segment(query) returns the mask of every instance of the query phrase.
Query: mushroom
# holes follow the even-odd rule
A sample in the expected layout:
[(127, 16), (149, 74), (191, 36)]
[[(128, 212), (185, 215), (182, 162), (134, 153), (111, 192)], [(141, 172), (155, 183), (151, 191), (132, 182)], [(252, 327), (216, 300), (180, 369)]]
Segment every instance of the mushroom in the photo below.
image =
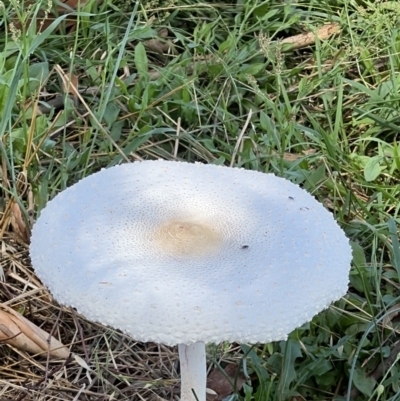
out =
[(119, 329), (139, 341), (150, 341), (179, 346), (181, 377), (181, 401), (206, 401), (206, 360), (205, 343), (236, 342), (252, 343), (285, 340), (290, 332), (312, 318), (346, 293), (351, 257), (349, 242), (329, 212), (312, 196), (295, 184), (274, 175), (221, 166), (164, 161), (144, 161), (104, 169), (84, 179), (57, 195), (43, 210), (33, 229), (30, 252), (33, 265), (38, 275), (61, 304), (74, 307), (87, 318)]

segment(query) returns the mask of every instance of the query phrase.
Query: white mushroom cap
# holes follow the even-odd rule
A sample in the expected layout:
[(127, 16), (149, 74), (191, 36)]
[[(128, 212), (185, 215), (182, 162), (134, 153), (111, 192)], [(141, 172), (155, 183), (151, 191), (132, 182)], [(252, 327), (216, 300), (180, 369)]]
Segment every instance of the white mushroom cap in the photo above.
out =
[(162, 161), (147, 161), (113, 167), (89, 176), (56, 196), (44, 209), (33, 230), (31, 245), (31, 258), (36, 272), (60, 303), (74, 307), (88, 318), (120, 329), (136, 340), (161, 342), (169, 345), (202, 342), (267, 342), (285, 339), (292, 330), (306, 322), (346, 293), (351, 259), (351, 250), (347, 239), (328, 211), (308, 193), (295, 184), (273, 175), (220, 166)]

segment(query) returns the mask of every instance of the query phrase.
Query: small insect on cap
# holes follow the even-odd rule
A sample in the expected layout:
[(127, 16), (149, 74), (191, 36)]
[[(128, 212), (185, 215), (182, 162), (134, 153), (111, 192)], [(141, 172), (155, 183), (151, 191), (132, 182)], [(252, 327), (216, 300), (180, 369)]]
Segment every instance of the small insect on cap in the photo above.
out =
[(88, 318), (120, 329), (137, 340), (161, 342), (169, 345), (201, 342), (267, 342), (285, 339), (288, 333), (304, 323), (346, 293), (351, 256), (348, 240), (329, 212), (309, 194), (293, 183), (270, 174), (220, 166), (163, 161), (144, 161), (105, 169), (84, 179), (58, 195), (46, 206), (33, 229), (31, 248), (31, 258), (36, 272), (60, 303), (74, 307)]

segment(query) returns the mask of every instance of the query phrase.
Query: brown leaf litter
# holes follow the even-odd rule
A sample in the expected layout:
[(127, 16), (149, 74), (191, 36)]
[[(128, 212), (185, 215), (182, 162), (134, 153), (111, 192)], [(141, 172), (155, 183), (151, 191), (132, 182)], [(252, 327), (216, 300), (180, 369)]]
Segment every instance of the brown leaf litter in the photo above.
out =
[(234, 390), (239, 391), (242, 389), (243, 385), (246, 381), (245, 376), (241, 373), (238, 365), (233, 363), (229, 363), (222, 372), (222, 369), (215, 368), (209, 375), (207, 381), (207, 401), (220, 401), (232, 394)]
[[(10, 228), (11, 228), (15, 239), (21, 243), (28, 245), (30, 241), (30, 231), (26, 221), (21, 211), (20, 205), (18, 203), (14, 198), (5, 193), (5, 197), (1, 199), (5, 202), (5, 207), (0, 214), (0, 238), (2, 238), (5, 232)], [(26, 199), (28, 206), (28, 210), (32, 210), (33, 206), (32, 193), (30, 185), (27, 182), (26, 174), (21, 172), (17, 177), (17, 183), (16, 187), (19, 199)], [(7, 178), (7, 168), (3, 165), (0, 171), (0, 177), (2, 178), (3, 186), (6, 188), (11, 188)]]
[[(84, 7), (89, 0), (62, 0), (55, 2), (55, 6), (50, 7), (47, 5), (41, 5), (40, 9), (35, 19), (37, 32), (41, 32), (48, 28), (59, 16), (64, 16)], [(68, 32), (74, 32), (76, 28), (77, 22), (76, 17), (72, 16), (68, 16), (65, 20), (65, 27)], [(33, 22), (32, 17), (23, 22), (19, 21), (16, 16), (12, 20), (12, 21), (17, 29), (22, 29), (23, 24), (26, 28)], [(28, 1), (23, 4), (26, 8), (30, 7), (35, 3), (31, 1)], [(103, 0), (97, 0), (97, 4), (101, 4)], [(58, 25), (55, 29), (59, 29)], [(51, 2), (46, 4), (52, 4)]]
[(0, 304), (0, 343), (4, 343), (12, 346), (20, 350), (39, 355), (44, 355), (49, 351), (50, 356), (63, 359), (67, 359), (70, 352), (62, 343), (50, 335), (42, 329), (31, 322), (19, 313), (4, 304)]
[(13, 201), (10, 206), (10, 223), (13, 229), (13, 232), (24, 242), (28, 244), (29, 244), (29, 231), (23, 218), (20, 207), (17, 202)]

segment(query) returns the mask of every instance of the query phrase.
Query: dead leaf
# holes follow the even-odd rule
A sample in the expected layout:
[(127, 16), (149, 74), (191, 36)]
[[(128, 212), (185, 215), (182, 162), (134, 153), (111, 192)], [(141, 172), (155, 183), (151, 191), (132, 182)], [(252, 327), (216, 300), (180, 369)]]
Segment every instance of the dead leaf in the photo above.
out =
[(50, 351), (50, 356), (58, 358), (65, 359), (69, 356), (69, 350), (59, 341), (53, 337), (51, 337), (49, 346), (48, 342), (49, 334), (31, 322), (20, 314), (4, 304), (0, 304), (0, 342), (6, 343), (26, 352), (37, 354), (47, 355), (48, 348)]
[(58, 11), (60, 12), (64, 11), (64, 13), (67, 13), (71, 11), (70, 9), (77, 10), (75, 9), (81, 8), (89, 1), (87, 0), (69, 0), (63, 1), (65, 0), (59, 0), (61, 1), (56, 1)]
[[(172, 41), (167, 39), (161, 40), (156, 38), (152, 39), (142, 42), (146, 48), (160, 56), (175, 55), (179, 54), (174, 45)], [(163, 28), (158, 31), (158, 38), (166, 38), (168, 35), (168, 29)]]
[(383, 320), (382, 321), (382, 325), (385, 327), (393, 327), (392, 322), (400, 313), (400, 304), (395, 304), (395, 305), (389, 308)]
[[(68, 14), (74, 11), (82, 8), (89, 0), (67, 0), (65, 1), (62, 0), (55, 2), (56, 7), (53, 8), (54, 12), (50, 12), (47, 8), (49, 6), (42, 6), (37, 15), (36, 19), (36, 23), (37, 31), (42, 32), (50, 26), (58, 17), (63, 15)], [(76, 17), (72, 16), (65, 19), (65, 26), (66, 30), (70, 33), (75, 31), (76, 25)], [(13, 18), (12, 20), (17, 29), (21, 29), (22, 27), (21, 22), (17, 18)], [(26, 27), (30, 25), (33, 20), (29, 17), (25, 23)], [(34, 3), (28, 1), (24, 4), (27, 8)], [(103, 0), (97, 0), (97, 4), (101, 4)]]
[(30, 242), (30, 238), (29, 231), (23, 218), (20, 207), (17, 202), (13, 201), (10, 207), (10, 222), (14, 233), (21, 240), (27, 244)]
[(151, 39), (144, 42), (143, 43), (146, 48), (158, 54), (163, 55), (169, 52), (170, 47), (169, 43), (167, 43), (163, 42), (158, 39)]
[[(283, 156), (283, 160), (293, 162), (291, 161), (296, 161), (301, 158), (304, 158), (304, 156), (311, 155), (317, 152), (316, 151), (315, 149), (307, 149), (309, 150), (305, 150), (300, 153), (294, 153), (284, 152)], [(278, 155), (277, 151), (276, 153), (275, 151), (274, 154)]]
[(60, 76), (62, 80), (62, 85), (63, 91), (64, 93), (72, 95), (73, 101), (75, 106), (78, 106), (79, 102), (78, 96), (79, 90), (78, 85), (79, 83), (78, 76), (72, 73), (68, 74), (69, 73), (64, 73), (64, 75), (60, 75)]
[(236, 383), (236, 390), (240, 391), (246, 381), (246, 379), (240, 371), (238, 373), (239, 367), (235, 364), (229, 364), (224, 369), (225, 375), (220, 369), (216, 368), (209, 374), (207, 381), (207, 388), (213, 391), (207, 391), (206, 397), (207, 401), (219, 401), (225, 398), (233, 393), (234, 389), (232, 385)]
[(292, 50), (297, 49), (311, 45), (315, 43), (317, 36), (319, 40), (324, 40), (328, 38), (332, 35), (341, 31), (338, 23), (334, 23), (332, 24), (328, 24), (321, 27), (316, 30), (316, 32), (308, 32), (283, 39), (281, 42), (283, 44), (289, 44), (293, 45), (289, 48)]
[(71, 74), (66, 73), (65, 76), (65, 80), (63, 80), (62, 84), (64, 93), (68, 93), (73, 95), (77, 95), (76, 94), (78, 90), (78, 77), (75, 75), (71, 73)]

